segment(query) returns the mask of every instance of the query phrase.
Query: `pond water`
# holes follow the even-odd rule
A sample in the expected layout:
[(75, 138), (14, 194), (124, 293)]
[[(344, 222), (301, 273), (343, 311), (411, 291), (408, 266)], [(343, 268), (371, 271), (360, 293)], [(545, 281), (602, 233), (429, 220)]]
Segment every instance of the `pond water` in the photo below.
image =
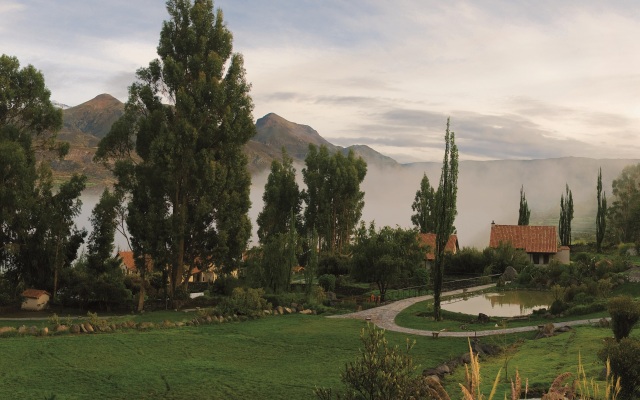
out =
[(483, 313), (489, 316), (512, 317), (526, 315), (530, 314), (533, 310), (543, 308), (549, 308), (554, 299), (552, 292), (532, 291), (520, 290), (522, 291), (512, 291), (497, 293), (487, 293), (455, 299), (441, 303), (442, 309), (447, 311), (463, 313), (471, 315), (476, 315)]

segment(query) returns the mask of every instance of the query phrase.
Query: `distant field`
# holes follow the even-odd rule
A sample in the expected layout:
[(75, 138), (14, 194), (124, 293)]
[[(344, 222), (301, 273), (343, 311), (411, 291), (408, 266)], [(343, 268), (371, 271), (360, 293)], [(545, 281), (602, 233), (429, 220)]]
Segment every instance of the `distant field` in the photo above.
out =
[[(146, 332), (129, 331), (109, 334), (0, 338), (0, 399), (42, 399), (52, 394), (56, 394), (56, 400), (89, 399), (313, 399), (313, 387), (341, 386), (339, 375), (346, 362), (354, 360), (360, 347), (359, 334), (365, 323), (357, 320), (327, 319), (320, 316), (291, 315), (246, 322), (174, 329), (159, 329)], [(426, 368), (463, 353), (468, 345), (465, 339), (446, 339), (416, 338), (417, 342), (412, 353), (419, 364)], [(392, 343), (404, 345), (407, 335), (388, 332), (387, 336)]]

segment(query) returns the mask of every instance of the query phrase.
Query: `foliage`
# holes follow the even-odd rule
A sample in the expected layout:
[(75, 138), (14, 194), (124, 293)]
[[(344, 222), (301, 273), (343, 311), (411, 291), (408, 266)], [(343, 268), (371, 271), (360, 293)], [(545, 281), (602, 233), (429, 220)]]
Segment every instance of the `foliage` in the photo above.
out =
[(353, 248), (351, 275), (356, 280), (376, 283), (380, 292), (381, 301), (385, 300), (386, 291), (392, 285), (415, 275), (418, 268), (422, 267), (424, 252), (418, 240), (418, 234), (416, 230), (406, 230), (398, 227), (394, 229), (386, 226), (379, 230), (375, 228), (373, 221), (367, 229), (363, 222), (356, 234), (355, 242)]
[(305, 228), (307, 235), (315, 230), (318, 235), (319, 248), (332, 254), (336, 253), (342, 253), (350, 243), (352, 234), (360, 219), (364, 205), (364, 193), (359, 189), (367, 171), (367, 166), (365, 161), (350, 150), (346, 157), (340, 152), (330, 155), (326, 146), (322, 145), (319, 149), (310, 143), (302, 174), (307, 189), (303, 191), (302, 196), (306, 206), (304, 213)]
[(500, 243), (497, 248), (488, 247), (484, 249), (483, 253), (486, 265), (491, 266), (491, 274), (502, 274), (507, 267), (511, 266), (519, 272), (523, 270), (530, 262), (528, 256), (524, 250), (520, 249), (516, 249), (508, 242), (506, 243)]
[(87, 232), (77, 230), (73, 220), (79, 213), (81, 204), (79, 197), (85, 186), (86, 177), (75, 175), (55, 189), (49, 164), (53, 156), (61, 158), (67, 153), (69, 147), (67, 143), (56, 142), (56, 132), (62, 127), (62, 112), (50, 102), (50, 91), (46, 88), (43, 75), (31, 65), (21, 68), (17, 58), (1, 54), (0, 59), (0, 263), (6, 270), (6, 276), (16, 293), (27, 286), (48, 290), (56, 301), (61, 273), (70, 267)]
[(597, 183), (597, 203), (596, 226), (596, 246), (598, 254), (602, 251), (602, 243), (604, 239), (606, 230), (606, 226), (607, 204), (606, 193), (602, 189), (602, 172), (601, 167), (598, 172)]
[(616, 340), (619, 341), (624, 338), (628, 337), (636, 323), (640, 320), (640, 305), (629, 296), (618, 296), (609, 300), (607, 308), (611, 316), (611, 326)]
[[(276, 160), (272, 160), (271, 169), (263, 194), (263, 208), (257, 218), (258, 229), (257, 234), (261, 243), (266, 242), (271, 235), (288, 232), (292, 229), (296, 230), (299, 224), (299, 216), (301, 209), (301, 199), (299, 189), (295, 179), (296, 171), (292, 164), (293, 160), (287, 154), (284, 148), (282, 150), (282, 161)], [(291, 221), (290, 214), (294, 213), (293, 225), (290, 224)]]
[(609, 360), (612, 373), (620, 379), (621, 393), (621, 397), (625, 399), (634, 399), (640, 397), (640, 365), (638, 361), (640, 358), (640, 340), (631, 338), (624, 338), (618, 341), (610, 339), (605, 340), (604, 348), (598, 352), (598, 356), (602, 361)]
[(640, 164), (628, 166), (624, 168), (618, 178), (613, 180), (612, 185), (613, 201), (607, 213), (607, 228), (608, 235), (613, 243), (628, 242), (637, 242), (640, 238)]
[(411, 216), (411, 220), (414, 226), (418, 229), (420, 233), (431, 233), (435, 232), (436, 223), (435, 204), (435, 189), (430, 184), (428, 177), (425, 172), (420, 183), (420, 188), (416, 193), (414, 201), (412, 205), (412, 210), (416, 213)]
[(250, 178), (243, 146), (256, 133), (252, 115), (253, 104), (249, 94), (250, 85), (246, 82), (242, 55), (232, 52), (232, 34), (227, 28), (221, 11), (214, 12), (212, 1), (169, 0), (166, 7), (171, 18), (163, 24), (157, 49), (159, 57), (137, 72), (137, 81), (131, 85), (124, 115), (114, 124), (106, 137), (100, 143), (95, 157), (99, 160), (108, 161), (117, 179), (117, 187), (129, 194), (127, 225), (132, 236), (132, 246), (142, 274), (146, 273), (145, 260), (148, 255), (159, 270), (169, 266), (169, 287), (172, 298), (193, 267), (204, 268), (213, 264), (227, 272), (238, 267), (250, 233), (250, 221), (248, 217)]
[(332, 274), (325, 274), (318, 277), (318, 282), (319, 286), (323, 288), (325, 292), (331, 292), (335, 291), (336, 280), (336, 276)]
[(522, 185), (520, 192), (519, 216), (518, 221), (518, 225), (529, 225), (531, 211), (529, 207), (527, 202), (526, 197), (523, 186)]
[(318, 240), (317, 232), (314, 230), (310, 236), (307, 235), (306, 240), (303, 241), (303, 249), (304, 250), (303, 256), (304, 262), (299, 263), (304, 266), (304, 270), (305, 290), (309, 295), (313, 286), (313, 282), (317, 274), (319, 267)]
[(559, 228), (558, 232), (559, 232), (560, 241), (562, 246), (571, 246), (571, 224), (574, 217), (573, 202), (572, 194), (567, 183), (565, 195), (561, 195), (560, 209)]
[(332, 274), (338, 276), (349, 274), (350, 258), (344, 255), (332, 254), (325, 252), (319, 254), (318, 269), (318, 275), (327, 274)]
[(434, 289), (434, 319), (441, 320), (441, 306), (440, 306), (444, 269), (444, 260), (445, 248), (450, 236), (455, 231), (454, 222), (457, 212), (456, 204), (457, 200), (458, 156), (458, 151), (455, 141), (455, 136), (454, 132), (450, 132), (449, 127), (450, 121), (448, 117), (446, 126), (445, 139), (445, 150), (440, 180), (436, 195), (436, 207), (435, 211), (436, 217), (436, 243), (434, 251), (435, 256), (435, 260), (432, 273)]
[(280, 293), (288, 291), (291, 283), (292, 269), (297, 263), (297, 259), (295, 256), (296, 238), (292, 237), (290, 233), (279, 233), (271, 236), (254, 255), (254, 259), (251, 265), (254, 270), (252, 273), (256, 282), (273, 293)]
[[(360, 336), (363, 346), (360, 352), (360, 357), (356, 361), (347, 363), (341, 375), (341, 379), (346, 387), (344, 393), (335, 393), (337, 399), (418, 399), (425, 399), (430, 398), (427, 380), (415, 373), (417, 367), (409, 354), (415, 343), (407, 340), (405, 350), (401, 351), (397, 346), (391, 347), (386, 339), (384, 330), (377, 329), (374, 325), (368, 324), (366, 329), (362, 329)], [(329, 389), (316, 389), (315, 393), (319, 399), (334, 399), (334, 392)]]
[(225, 297), (218, 307), (225, 315), (242, 315), (255, 317), (263, 315), (264, 310), (271, 310), (271, 305), (264, 297), (264, 289), (243, 288), (239, 287), (234, 289), (230, 297)]

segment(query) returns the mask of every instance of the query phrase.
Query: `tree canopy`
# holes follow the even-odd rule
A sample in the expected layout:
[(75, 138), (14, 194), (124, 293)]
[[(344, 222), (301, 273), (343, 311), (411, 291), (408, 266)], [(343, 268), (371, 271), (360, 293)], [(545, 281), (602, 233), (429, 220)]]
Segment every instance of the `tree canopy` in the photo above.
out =
[(519, 216), (518, 221), (518, 225), (525, 225), (523, 226), (529, 225), (531, 211), (529, 208), (523, 186), (522, 185), (520, 192)]
[(319, 246), (330, 253), (341, 252), (350, 242), (351, 236), (361, 217), (364, 204), (364, 193), (360, 189), (360, 185), (364, 179), (367, 171), (367, 163), (350, 150), (346, 156), (338, 152), (331, 155), (325, 145), (319, 148), (310, 144), (308, 154), (305, 160), (305, 167), (302, 172), (304, 181), (307, 187), (302, 196), (306, 206), (304, 213), (305, 231), (311, 233), (314, 229), (318, 234)]
[(565, 194), (561, 195), (560, 208), (559, 229), (559, 233), (560, 241), (562, 246), (570, 246), (572, 238), (571, 232), (571, 228), (573, 217), (574, 219), (573, 200), (572, 194), (567, 183)]
[(0, 261), (4, 267), (8, 278), (17, 291), (26, 287), (34, 287), (50, 291), (55, 299), (61, 270), (69, 268), (86, 233), (76, 228), (73, 219), (79, 212), (81, 204), (79, 197), (85, 186), (86, 177), (75, 174), (67, 181), (55, 187), (49, 163), (52, 154), (62, 158), (68, 150), (68, 144), (56, 141), (56, 132), (62, 127), (62, 111), (53, 106), (42, 73), (30, 65), (21, 69), (18, 58), (2, 55), (0, 61)]
[(412, 209), (415, 213), (411, 216), (411, 220), (414, 226), (419, 229), (420, 233), (434, 233), (436, 225), (435, 210), (436, 197), (435, 190), (430, 184), (428, 177), (425, 172), (420, 183), (420, 188), (416, 193), (412, 207)]
[(351, 274), (356, 280), (376, 283), (380, 292), (381, 300), (384, 301), (387, 289), (402, 279), (407, 280), (418, 275), (417, 270), (424, 267), (425, 250), (419, 244), (417, 231), (412, 229), (408, 230), (386, 226), (379, 230), (375, 228), (373, 221), (368, 228), (362, 223), (357, 231), (353, 246), (353, 252)]
[(607, 215), (608, 228), (609, 235), (614, 243), (618, 243), (622, 242), (626, 243), (635, 242), (640, 238), (640, 164), (625, 167), (622, 171), (618, 178), (613, 181), (612, 186), (613, 200)]
[(250, 85), (246, 82), (242, 55), (232, 52), (232, 34), (227, 28), (220, 10), (214, 12), (211, 0), (169, 0), (166, 7), (171, 18), (163, 23), (158, 48), (159, 57), (137, 72), (137, 81), (131, 85), (124, 114), (100, 143), (96, 156), (100, 160), (110, 161), (117, 180), (117, 186), (129, 194), (127, 223), (135, 256), (144, 271), (144, 260), (147, 254), (160, 269), (168, 265), (171, 296), (179, 285), (183, 285), (193, 267), (207, 267), (211, 264), (229, 269), (237, 267), (249, 238), (251, 225), (248, 216), (250, 179), (242, 146), (255, 134), (252, 113), (253, 104), (249, 94)]

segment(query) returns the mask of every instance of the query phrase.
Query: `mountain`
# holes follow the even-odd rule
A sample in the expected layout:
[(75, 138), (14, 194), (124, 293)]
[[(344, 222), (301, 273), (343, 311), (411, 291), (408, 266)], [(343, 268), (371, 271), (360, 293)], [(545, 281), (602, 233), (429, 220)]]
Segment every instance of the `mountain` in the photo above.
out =
[(73, 131), (78, 131), (92, 135), (100, 139), (108, 133), (113, 123), (123, 115), (124, 111), (124, 104), (109, 94), (101, 94), (90, 100), (77, 106), (71, 107), (63, 111), (64, 116), (63, 121), (64, 130)]
[(366, 145), (353, 145), (346, 148), (342, 148), (341, 151), (344, 155), (347, 155), (349, 151), (353, 151), (355, 155), (361, 157), (365, 162), (366, 160), (368, 166), (376, 166), (380, 168), (395, 168), (400, 167), (400, 164), (392, 158), (384, 155), (378, 152)]

